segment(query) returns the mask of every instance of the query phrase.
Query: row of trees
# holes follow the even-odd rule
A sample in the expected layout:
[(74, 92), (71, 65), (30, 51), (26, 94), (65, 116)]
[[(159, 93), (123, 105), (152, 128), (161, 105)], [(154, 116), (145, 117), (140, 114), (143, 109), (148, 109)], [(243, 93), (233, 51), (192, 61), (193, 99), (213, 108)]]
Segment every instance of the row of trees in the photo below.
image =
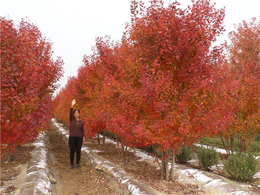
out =
[(24, 143), (37, 137), (40, 132), (47, 129), (46, 126), (51, 118), (51, 110), (52, 94), (57, 88), (55, 84), (62, 75), (62, 68), (63, 62), (61, 58), (58, 58), (55, 62), (52, 58), (52, 54), (51, 43), (44, 38), (37, 27), (29, 22), (21, 21), (17, 28), (11, 20), (0, 17), (1, 27), (1, 81), (1, 157), (12, 152), (17, 146), (24, 144)]
[(230, 33), (231, 46), (224, 45), (212, 47), (217, 37), (224, 32), (223, 22), (224, 14), (224, 9), (217, 9), (207, 0), (200, 0), (193, 2), (192, 6), (182, 10), (177, 2), (165, 7), (162, 1), (155, 0), (147, 7), (141, 2), (133, 1), (131, 7), (131, 22), (126, 26), (126, 30), (120, 42), (113, 42), (107, 37), (96, 39), (96, 45), (92, 55), (84, 57), (84, 64), (78, 71), (78, 75), (69, 79), (66, 87), (62, 89), (54, 100), (55, 116), (68, 124), (68, 111), (72, 99), (76, 98), (87, 131), (86, 135), (90, 137), (103, 131), (108, 131), (120, 139), (123, 145), (135, 147), (144, 147), (155, 145), (161, 152), (161, 163), (162, 177), (168, 180), (171, 174), (173, 179), (173, 169), (168, 170), (169, 155), (174, 163), (175, 155), (181, 147), (191, 145), (202, 137), (218, 135), (222, 137), (224, 142), (232, 143), (236, 137), (246, 147), (259, 134), (260, 114), (259, 110), (260, 106), (260, 50), (259, 23), (254, 19), (248, 23), (244, 22), (238, 26), (236, 31)]

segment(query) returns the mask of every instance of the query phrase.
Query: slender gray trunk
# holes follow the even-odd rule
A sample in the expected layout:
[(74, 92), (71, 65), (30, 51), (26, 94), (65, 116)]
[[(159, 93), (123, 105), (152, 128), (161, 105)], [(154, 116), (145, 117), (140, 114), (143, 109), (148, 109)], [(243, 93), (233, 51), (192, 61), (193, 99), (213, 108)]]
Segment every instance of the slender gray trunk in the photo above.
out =
[(166, 178), (165, 176), (166, 181), (169, 181), (169, 170), (168, 166), (169, 162), (169, 147), (166, 151), (165, 167), (165, 174)]
[(172, 160), (171, 173), (171, 180), (174, 181), (175, 181), (174, 172), (175, 158), (175, 154), (173, 151), (172, 156)]
[(163, 180), (164, 179), (165, 167), (165, 162), (164, 155), (164, 151), (162, 151), (161, 154), (161, 179)]
[(231, 146), (231, 154), (234, 154), (234, 137), (232, 137), (230, 138)]
[(118, 139), (116, 136), (117, 147), (118, 149), (118, 153), (120, 156), (120, 151)]
[(121, 143), (121, 152), (123, 158), (124, 156), (124, 151), (125, 147), (123, 143)]
[(99, 146), (100, 144), (100, 137), (98, 133), (97, 140)]
[(105, 143), (105, 132), (103, 135), (103, 146)]

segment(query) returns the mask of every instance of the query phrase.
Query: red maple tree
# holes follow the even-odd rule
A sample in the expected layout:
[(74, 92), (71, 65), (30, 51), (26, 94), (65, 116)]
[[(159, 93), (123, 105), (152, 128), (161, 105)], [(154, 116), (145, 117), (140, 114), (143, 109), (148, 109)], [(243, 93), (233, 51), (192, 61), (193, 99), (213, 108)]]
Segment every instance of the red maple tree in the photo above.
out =
[[(207, 127), (208, 112), (211, 107), (207, 102), (212, 102), (211, 79), (217, 78), (212, 76), (221, 57), (221, 48), (212, 48), (212, 44), (223, 31), (223, 25), (224, 9), (218, 10), (206, 0), (194, 1), (191, 7), (184, 9), (179, 8), (179, 3), (172, 3), (166, 8), (161, 1), (154, 1), (146, 8), (142, 2), (138, 4), (133, 1), (132, 8), (132, 19), (130, 24), (126, 27), (126, 31), (120, 43), (113, 44), (109, 40), (98, 38), (96, 42), (96, 49), (93, 55), (84, 58), (84, 65), (79, 71), (76, 87), (80, 106), (86, 112), (85, 119), (88, 124), (86, 128), (90, 128), (92, 133), (99, 133), (103, 129), (110, 131), (117, 137), (121, 139), (122, 143), (129, 146), (140, 147), (155, 145), (162, 154), (162, 161), (161, 165), (163, 178), (169, 179), (168, 161), (171, 153), (174, 163), (174, 156), (181, 146), (191, 145), (201, 137), (218, 133), (214, 128), (210, 132)], [(172, 168), (172, 179), (174, 178)]]
[(150, 135), (150, 143), (156, 145), (162, 152), (162, 159), (166, 159), (161, 166), (164, 171), (165, 179), (169, 178), (167, 167), (167, 160), (170, 153), (175, 154), (181, 146), (189, 145), (195, 142), (198, 138), (207, 134), (214, 134), (214, 131), (206, 131), (205, 124), (200, 118), (206, 118), (207, 107), (203, 105), (203, 96), (207, 96), (207, 92), (205, 88), (209, 83), (213, 69), (213, 65), (218, 58), (219, 53), (214, 52), (217, 48), (210, 50), (212, 44), (223, 31), (223, 26), (224, 9), (217, 10), (207, 1), (199, 1), (193, 2), (193, 5), (183, 10), (178, 7), (178, 3), (173, 3), (166, 9), (161, 1), (152, 1), (150, 8), (145, 9), (141, 3), (133, 12), (132, 23), (128, 30), (130, 42), (134, 47), (133, 52), (135, 65), (140, 67), (140, 79), (141, 87), (137, 94), (139, 94), (142, 100), (139, 106), (145, 114), (141, 116), (141, 126), (146, 128)]
[[(227, 65), (228, 71), (233, 80), (236, 85), (225, 89), (224, 93), (217, 93), (220, 94), (229, 94), (229, 98), (222, 98), (222, 102), (228, 103), (233, 110), (233, 118), (226, 130), (221, 133), (221, 137), (223, 137), (223, 143), (226, 149), (231, 150), (232, 154), (236, 150), (243, 151), (247, 149), (251, 143), (260, 133), (260, 22), (256, 18), (252, 18), (250, 22), (243, 21), (242, 23), (237, 25), (235, 30), (229, 33), (230, 43), (227, 48), (228, 54)], [(230, 85), (230, 80), (224, 80), (226, 86)], [(239, 143), (239, 147), (235, 148), (234, 142), (236, 141)]]
[(12, 20), (7, 20), (1, 17), (1, 103), (1, 142), (2, 156), (13, 150), (17, 145), (21, 145), (24, 143), (37, 137), (40, 132), (46, 129), (46, 126), (51, 117), (50, 107), (52, 100), (52, 94), (57, 87), (55, 84), (62, 75), (62, 67), (63, 63), (60, 57), (55, 62), (52, 57), (51, 43), (47, 41), (41, 34), (37, 27), (32, 24), (22, 20), (17, 28), (14, 25)]

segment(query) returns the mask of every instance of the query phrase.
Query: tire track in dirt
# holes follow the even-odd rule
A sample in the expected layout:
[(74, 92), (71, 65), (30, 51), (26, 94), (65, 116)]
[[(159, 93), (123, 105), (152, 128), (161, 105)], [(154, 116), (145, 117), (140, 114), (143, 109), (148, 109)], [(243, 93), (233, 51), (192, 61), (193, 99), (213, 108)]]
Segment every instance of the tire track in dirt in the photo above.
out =
[(47, 146), (49, 150), (48, 160), (50, 165), (50, 170), (54, 177), (57, 183), (52, 186), (54, 195), (78, 195), (89, 194), (98, 195), (125, 194), (129, 194), (126, 189), (124, 189), (117, 183), (109, 176), (98, 172), (94, 170), (88, 163), (87, 165), (82, 152), (81, 163), (81, 169), (69, 169), (69, 163), (70, 165), (69, 156), (69, 148), (62, 139), (62, 135), (58, 133), (57, 129), (51, 121), (50, 128), (46, 134), (48, 141)]

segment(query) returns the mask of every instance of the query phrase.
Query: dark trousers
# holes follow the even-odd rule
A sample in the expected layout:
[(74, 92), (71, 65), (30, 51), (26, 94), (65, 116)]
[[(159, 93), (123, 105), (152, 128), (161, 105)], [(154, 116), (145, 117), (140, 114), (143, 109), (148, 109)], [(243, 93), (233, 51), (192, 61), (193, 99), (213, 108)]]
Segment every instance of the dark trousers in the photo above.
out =
[(81, 153), (81, 149), (83, 141), (83, 137), (71, 137), (70, 135), (69, 140), (70, 156), (70, 160), (71, 164), (74, 164), (74, 159), (75, 153), (76, 151), (76, 164), (79, 164), (80, 160)]

